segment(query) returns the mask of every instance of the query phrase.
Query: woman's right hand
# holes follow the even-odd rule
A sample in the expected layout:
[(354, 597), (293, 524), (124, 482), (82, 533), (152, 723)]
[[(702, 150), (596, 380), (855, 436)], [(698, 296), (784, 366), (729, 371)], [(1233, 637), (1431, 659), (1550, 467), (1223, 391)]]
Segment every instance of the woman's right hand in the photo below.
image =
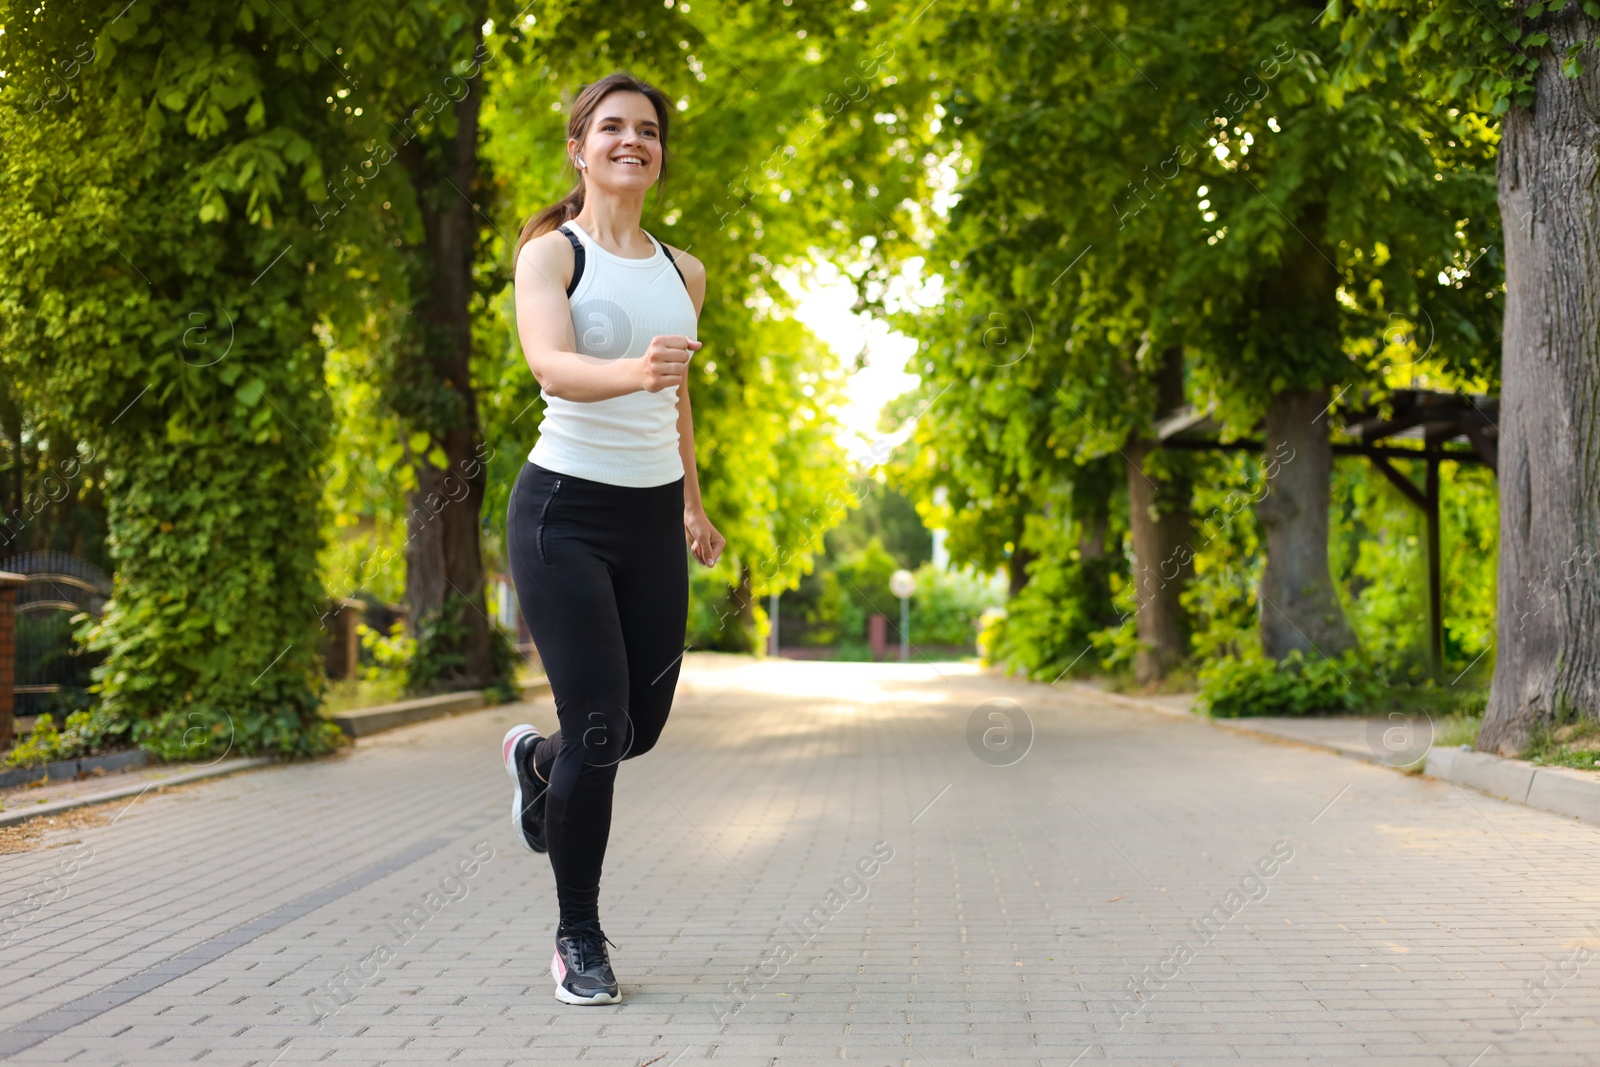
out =
[(640, 361), (641, 388), (645, 391), (654, 393), (683, 383), (686, 377), (689, 358), (703, 343), (680, 335), (661, 335), (653, 338)]

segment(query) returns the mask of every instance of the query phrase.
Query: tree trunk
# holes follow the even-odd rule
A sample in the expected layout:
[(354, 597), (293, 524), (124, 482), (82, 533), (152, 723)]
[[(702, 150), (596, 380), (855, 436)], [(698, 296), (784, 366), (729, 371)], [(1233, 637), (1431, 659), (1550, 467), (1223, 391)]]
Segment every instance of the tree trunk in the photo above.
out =
[(1120, 543), (1112, 544), (1111, 505), (1116, 486), (1123, 477), (1118, 456), (1108, 456), (1092, 460), (1078, 469), (1072, 491), (1071, 514), (1078, 527), (1077, 545), (1085, 609), (1090, 630), (1122, 625), (1126, 619), (1120, 614), (1112, 592), (1111, 577), (1124, 559)]
[(1015, 542), (1013, 550), (1007, 561), (1008, 597), (1013, 598), (1019, 595), (1026, 586), (1029, 578), (1027, 568), (1035, 557), (1035, 553), (1021, 545), (1019, 541)]
[(1329, 393), (1326, 388), (1286, 390), (1272, 396), (1265, 421), (1266, 492), (1256, 508), (1262, 525), (1266, 564), (1258, 594), (1258, 618), (1263, 650), (1270, 657), (1280, 661), (1296, 648), (1309, 658), (1338, 656), (1357, 645), (1333, 587), (1328, 562), (1329, 506), (1332, 460), (1328, 415)]
[(752, 573), (747, 563), (741, 566), (739, 584), (728, 591), (724, 611), (724, 623), (718, 628), (717, 637), (712, 646), (714, 650), (741, 653), (754, 653), (759, 646), (756, 636), (756, 599), (753, 593), (751, 583)]
[(1600, 398), (1600, 127), (1597, 123), (1600, 79), (1591, 62), (1580, 79), (1568, 79), (1558, 67), (1570, 43), (1595, 37), (1600, 28), (1573, 5), (1540, 21), (1551, 37), (1541, 56), (1532, 108), (1513, 107), (1506, 116), (1499, 155), (1499, 197), (1504, 231), (1506, 274), (1499, 465), (1500, 529), (1496, 666), (1478, 749), (1509, 755), (1519, 752), (1537, 727), (1600, 717)]
[[(1139, 644), (1134, 666), (1136, 682), (1145, 683), (1158, 681), (1187, 658), (1189, 632), (1179, 597), (1192, 572), (1190, 485), (1186, 478), (1168, 478), (1145, 471), (1144, 461), (1155, 448), (1155, 443), (1135, 433), (1124, 448), (1134, 560), (1132, 577), (1137, 598), (1136, 621)], [(1165, 352), (1157, 383), (1157, 415), (1166, 414), (1182, 403), (1183, 366), (1181, 349)]]
[(401, 412), (408, 430), (427, 430), (448, 459), (443, 470), (424, 461), (416, 463), (418, 486), (409, 496), (406, 595), (414, 626), (451, 608), (441, 645), (429, 653), (461, 659), (439, 682), (445, 688), (482, 688), (494, 683), (494, 665), (484, 593), (485, 578), (480, 545), (480, 519), (486, 480), (485, 450), (470, 373), (472, 272), (479, 215), (469, 197), (478, 191), (478, 138), (482, 78), (472, 78), (465, 95), (454, 106), (456, 129), (452, 139), (436, 134), (407, 142), (398, 153), (413, 184), (424, 232), (416, 301), (413, 312), (414, 355), (420, 366), (400, 371), (417, 376), (401, 393), (409, 402)]

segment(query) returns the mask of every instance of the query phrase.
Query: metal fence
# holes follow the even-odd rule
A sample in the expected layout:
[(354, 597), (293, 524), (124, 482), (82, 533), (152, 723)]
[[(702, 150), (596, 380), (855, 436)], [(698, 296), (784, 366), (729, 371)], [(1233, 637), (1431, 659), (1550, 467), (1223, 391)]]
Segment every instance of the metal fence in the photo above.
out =
[(65, 552), (46, 551), (25, 553), (0, 561), (0, 570), (25, 575), (28, 581), (17, 589), (15, 651), (15, 715), (21, 717), (82, 705), (92, 669), (100, 656), (82, 651), (73, 639), (71, 618), (81, 612), (100, 616), (111, 591), (111, 578), (95, 566)]

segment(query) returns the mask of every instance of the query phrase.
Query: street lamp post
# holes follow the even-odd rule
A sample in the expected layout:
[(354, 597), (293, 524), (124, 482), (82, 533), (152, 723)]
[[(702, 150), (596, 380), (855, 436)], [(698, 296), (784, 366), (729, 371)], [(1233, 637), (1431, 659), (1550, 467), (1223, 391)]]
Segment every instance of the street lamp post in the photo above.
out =
[(770, 607), (769, 614), (771, 623), (769, 653), (771, 657), (776, 658), (779, 653), (779, 593), (775, 591), (770, 594)]
[(900, 601), (901, 606), (900, 633), (900, 661), (905, 662), (909, 661), (910, 648), (909, 637), (909, 600), (915, 589), (915, 578), (909, 570), (901, 569), (894, 572), (890, 579), (890, 590)]

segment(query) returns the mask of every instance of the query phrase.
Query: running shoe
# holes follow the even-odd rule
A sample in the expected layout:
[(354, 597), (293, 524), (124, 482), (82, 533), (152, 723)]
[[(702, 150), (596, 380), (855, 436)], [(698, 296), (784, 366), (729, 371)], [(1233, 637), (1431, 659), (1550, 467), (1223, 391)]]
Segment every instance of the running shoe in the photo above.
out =
[(531, 753), (540, 736), (536, 728), (529, 724), (519, 724), (509, 729), (503, 740), (503, 756), (507, 772), (516, 785), (511, 812), (513, 821), (526, 847), (532, 852), (543, 853), (547, 851), (544, 820), (547, 784), (539, 780), (529, 767)]
[(620, 991), (609, 961), (606, 946), (609, 941), (602, 932), (599, 923), (593, 920), (574, 924), (558, 933), (550, 972), (556, 981), (555, 997), (564, 1003), (580, 1005), (621, 1003)]

